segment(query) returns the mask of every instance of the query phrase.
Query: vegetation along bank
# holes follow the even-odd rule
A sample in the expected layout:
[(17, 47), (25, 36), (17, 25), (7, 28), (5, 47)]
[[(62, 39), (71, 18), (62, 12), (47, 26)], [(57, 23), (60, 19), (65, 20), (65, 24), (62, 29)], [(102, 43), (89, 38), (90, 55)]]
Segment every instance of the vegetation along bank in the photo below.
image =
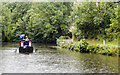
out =
[(74, 51), (82, 53), (91, 53), (100, 54), (104, 55), (115, 56), (119, 55), (120, 56), (118, 49), (118, 47), (107, 45), (96, 45), (98, 44), (94, 45), (92, 43), (92, 45), (88, 43), (85, 39), (83, 39), (80, 41), (74, 41), (71, 39), (63, 39), (59, 38), (58, 40), (57, 38), (57, 46), (61, 48), (63, 48)]

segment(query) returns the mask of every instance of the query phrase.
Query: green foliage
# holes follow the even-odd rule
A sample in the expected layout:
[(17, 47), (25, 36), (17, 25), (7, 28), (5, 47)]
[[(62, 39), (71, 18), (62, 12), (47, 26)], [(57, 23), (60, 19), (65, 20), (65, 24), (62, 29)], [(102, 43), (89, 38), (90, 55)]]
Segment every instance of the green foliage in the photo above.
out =
[(22, 33), (26, 33), (32, 41), (36, 42), (40, 42), (47, 43), (47, 42), (52, 43), (56, 42), (56, 38), (57, 38), (62, 35), (68, 35), (68, 28), (69, 22), (68, 17), (70, 16), (70, 12), (72, 11), (71, 7), (72, 3), (67, 2), (49, 2), (33, 3), (19, 2), (16, 2), (12, 3), (2, 3), (1, 7), (2, 7), (1, 13), (2, 21), (1, 20), (3, 27), (3, 31), (2, 29), (3, 37), (3, 41), (11, 41), (18, 40), (18, 38)]
[[(78, 27), (77, 28), (77, 33), (76, 33), (78, 40), (82, 39), (83, 38), (83, 36), (87, 39), (94, 39), (94, 38), (99, 40), (103, 40), (104, 39), (109, 41), (113, 41), (113, 40), (118, 38), (118, 35), (120, 31), (120, 26), (117, 25), (120, 25), (118, 21), (118, 20), (120, 17), (118, 14), (118, 11), (120, 8), (119, 8), (117, 3), (107, 2), (98, 2), (98, 5), (96, 5), (96, 2), (84, 2), (82, 3), (75, 3), (77, 4), (73, 7), (73, 11), (72, 14), (71, 14), (74, 19), (74, 26)], [(82, 38), (81, 37), (82, 35)]]
[(60, 36), (59, 39), (69, 39), (69, 36)]
[(30, 4), (28, 3), (2, 3), (0, 7), (2, 8), (0, 12), (1, 12), (0, 17), (1, 15), (1, 19), (2, 31), (2, 40), (5, 41), (14, 41), (19, 39), (19, 37), (21, 34), (22, 33), (25, 31), (25, 23), (23, 17), (26, 13), (27, 10), (30, 9)]
[(61, 48), (65, 48), (73, 51), (77, 51), (82, 53), (86, 52), (90, 52), (89, 51), (87, 48), (88, 44), (85, 39), (84, 39), (79, 42), (73, 42), (72, 40), (68, 41), (70, 40), (66, 40), (67, 41), (69, 42), (62, 42), (65, 41), (63, 38), (63, 40), (57, 39), (57, 45), (61, 47)]
[(89, 52), (87, 48), (88, 44), (85, 39), (82, 39), (79, 43), (78, 48), (79, 46), (80, 52)]
[(17, 41), (19, 36), (23, 33), (29, 34), (28, 35), (28, 36), (32, 41), (37, 42), (47, 43), (47, 42), (51, 43), (55, 43), (58, 37), (63, 36), (68, 36), (69, 34), (69, 30), (71, 26), (74, 26), (74, 29), (72, 31), (73, 38), (75, 37), (76, 39), (80, 41), (82, 39), (94, 39), (103, 40), (112, 41), (118, 38), (120, 33), (120, 25), (119, 21), (120, 19), (120, 15), (118, 15), (118, 12), (120, 9), (117, 3), (111, 2), (98, 2), (98, 5), (96, 5), (96, 2), (87, 2), (75, 3), (75, 4), (71, 2), (43, 2), (35, 3), (27, 2), (29, 3), (23, 2), (15, 2), (11, 3), (7, 2), (8, 3), (1, 3), (0, 6), (1, 7), (0, 14), (0, 20), (2, 27), (2, 40), (5, 41)]
[(105, 55), (117, 55), (118, 53), (118, 48), (116, 47), (105, 46), (95, 45), (88, 45), (88, 48), (89, 52), (93, 53), (97, 53)]
[[(45, 42), (43, 41), (50, 42), (56, 42), (56, 38), (57, 38), (62, 35), (67, 35), (68, 31), (68, 21), (67, 19), (70, 14), (70, 11), (67, 11), (71, 8), (68, 6), (72, 3), (64, 3), (60, 2), (62, 3), (56, 2), (58, 3), (49, 2), (51, 3), (33, 3), (32, 7), (28, 12), (28, 13), (31, 17), (30, 16), (30, 20), (35, 29), (33, 35), (34, 33), (34, 37), (31, 37), (37, 39), (39, 40), (38, 41), (42, 42), (41, 41)], [(32, 27), (27, 28), (29, 29)], [(29, 32), (33, 33), (30, 31), (29, 31)], [(37, 38), (41, 38), (39, 39)]]
[(74, 51), (84, 53), (94, 53), (99, 54), (112, 56), (110, 55), (115, 56), (120, 53), (117, 52), (119, 52), (118, 49), (118, 47), (112, 47), (108, 45), (90, 45), (85, 41), (87, 40), (83, 39), (80, 41), (76, 42), (72, 40), (68, 39), (61, 39), (61, 37), (63, 37), (62, 35), (59, 40), (58, 38), (57, 41), (57, 46), (59, 46), (59, 47)]
[(75, 33), (77, 34), (75, 34), (79, 42), (81, 39), (85, 39), (83, 34), (82, 34), (81, 30), (80, 30)]

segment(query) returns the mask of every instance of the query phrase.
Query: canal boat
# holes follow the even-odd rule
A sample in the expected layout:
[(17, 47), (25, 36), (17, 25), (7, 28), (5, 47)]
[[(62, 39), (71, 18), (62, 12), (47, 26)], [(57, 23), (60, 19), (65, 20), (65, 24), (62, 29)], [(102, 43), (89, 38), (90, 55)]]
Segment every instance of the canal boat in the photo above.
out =
[(32, 41), (28, 41), (22, 40), (21, 42), (20, 40), (19, 53), (32, 53), (33, 52)]

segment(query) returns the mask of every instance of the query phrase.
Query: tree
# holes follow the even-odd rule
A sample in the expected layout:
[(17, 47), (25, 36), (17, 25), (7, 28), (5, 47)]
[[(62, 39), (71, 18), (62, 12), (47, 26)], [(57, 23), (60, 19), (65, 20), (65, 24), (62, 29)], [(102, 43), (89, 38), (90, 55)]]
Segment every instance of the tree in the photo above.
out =
[[(67, 3), (61, 2), (62, 3), (57, 2), (57, 3), (52, 2), (50, 3), (33, 3), (31, 8), (28, 12), (29, 16), (30, 16), (30, 20), (29, 24), (31, 24), (27, 27), (29, 28), (27, 29), (32, 28), (32, 32), (30, 29), (29, 32), (32, 33), (30, 34), (35, 36), (31, 37), (38, 40), (36, 41), (44, 42), (42, 41), (51, 42), (56, 42), (56, 38), (57, 38), (62, 35), (67, 35), (68, 33), (68, 25), (69, 23), (67, 19), (70, 15), (70, 11), (72, 10), (70, 7), (71, 3)], [(40, 38), (38, 39), (36, 38)]]
[[(77, 5), (73, 7), (73, 11), (71, 15), (71, 16), (75, 17), (73, 18), (74, 20), (74, 26), (78, 27), (77, 28), (77, 32), (79, 33), (76, 33), (77, 37), (81, 37), (81, 35), (85, 36), (86, 39), (95, 39), (93, 38), (97, 39), (101, 39), (99, 40), (105, 39), (112, 40), (116, 38), (117, 37), (114, 37), (110, 38), (109, 35), (112, 34), (108, 31), (112, 29), (111, 28), (113, 29), (114, 27), (112, 26), (113, 24), (112, 21), (118, 21), (117, 19), (115, 20), (115, 17), (118, 16), (114, 14), (118, 12), (117, 11), (116, 9), (115, 11), (117, 4), (109, 2), (103, 2), (105, 3), (99, 2), (98, 1), (97, 6), (95, 2), (89, 2), (85, 3), (85, 2), (83, 3), (77, 3)], [(116, 27), (115, 31), (118, 30), (117, 32), (119, 32), (118, 28), (117, 30), (118, 27), (116, 24), (113, 26), (116, 26), (117, 28)], [(113, 35), (111, 36), (115, 35), (116, 35), (116, 34), (112, 32)], [(119, 22), (115, 22), (113, 23), (118, 23)]]

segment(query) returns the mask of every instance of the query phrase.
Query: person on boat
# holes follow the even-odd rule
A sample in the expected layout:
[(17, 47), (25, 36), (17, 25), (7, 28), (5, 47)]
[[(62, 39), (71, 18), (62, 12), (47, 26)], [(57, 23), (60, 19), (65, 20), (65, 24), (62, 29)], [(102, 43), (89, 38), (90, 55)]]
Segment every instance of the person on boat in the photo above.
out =
[(25, 36), (25, 39), (28, 39), (28, 36)]
[(25, 36), (25, 40), (24, 45), (25, 43), (25, 49), (29, 44), (29, 40), (27, 36)]

